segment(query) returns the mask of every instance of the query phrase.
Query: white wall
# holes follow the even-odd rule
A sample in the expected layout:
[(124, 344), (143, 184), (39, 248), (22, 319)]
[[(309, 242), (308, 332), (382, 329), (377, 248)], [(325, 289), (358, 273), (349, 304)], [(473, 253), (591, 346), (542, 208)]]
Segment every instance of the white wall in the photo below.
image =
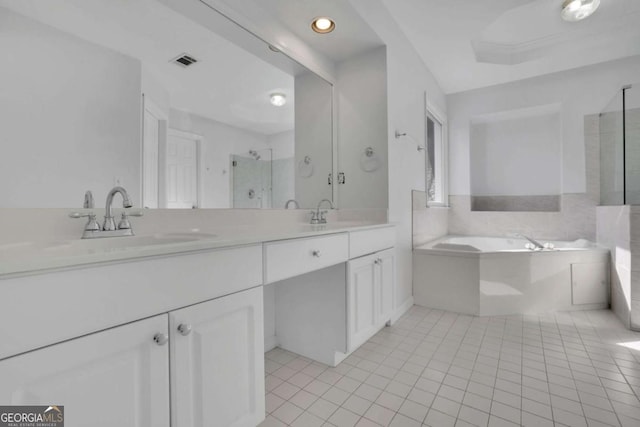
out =
[(266, 136), (237, 128), (206, 118), (171, 108), (169, 118), (169, 128), (180, 130), (203, 136), (201, 151), (202, 178), (203, 208), (230, 208), (230, 179), (231, 173), (230, 154), (246, 154), (250, 150), (259, 150), (268, 148)]
[[(314, 74), (308, 72), (296, 76), (294, 84), (295, 92), (295, 197), (302, 208), (315, 208), (321, 199), (332, 199), (332, 188), (328, 183), (328, 176), (332, 171), (332, 86)], [(302, 165), (306, 155), (311, 159), (311, 164), (307, 166)], [(306, 168), (313, 166), (312, 170)]]
[(267, 136), (267, 143), (272, 150), (273, 160), (291, 158), (295, 156), (295, 137), (294, 130), (291, 130), (270, 135)]
[(170, 95), (167, 89), (160, 83), (151, 70), (143, 64), (142, 67), (142, 92), (145, 96), (145, 100), (150, 101), (167, 117), (169, 116), (171, 105)]
[[(338, 127), (338, 171), (345, 173), (345, 184), (339, 184), (339, 208), (388, 208), (387, 139), (387, 97), (386, 48), (382, 46), (374, 49), (342, 62), (337, 66), (338, 110), (339, 114)], [(379, 169), (367, 172), (360, 165), (367, 147), (373, 148), (374, 154), (379, 160)]]
[[(436, 80), (424, 64), (399, 27), (380, 0), (349, 0), (359, 14), (365, 18), (387, 46), (387, 102), (388, 180), (388, 197), (389, 221), (397, 223), (398, 240), (396, 244), (397, 252), (397, 281), (396, 306), (400, 307), (411, 301), (412, 289), (412, 232), (411, 228), (412, 202), (411, 189), (424, 190), (425, 170), (424, 155), (416, 151), (416, 143), (407, 138), (396, 140), (394, 134), (396, 129), (410, 134), (417, 143), (424, 144), (425, 125), (424, 110), (424, 94), (426, 90), (429, 102), (442, 111), (446, 111), (446, 99)], [(349, 120), (341, 112), (340, 120)], [(379, 191), (370, 187), (369, 191)]]
[(447, 97), (449, 121), (450, 165), (450, 195), (470, 195), (470, 182), (469, 147), (470, 133), (469, 124), (474, 116), (550, 104), (561, 103), (560, 111), (563, 126), (562, 135), (563, 142), (562, 153), (562, 193), (584, 193), (586, 188), (584, 127), (584, 116), (600, 112), (623, 85), (637, 81), (640, 74), (640, 56), (620, 60), (476, 90), (454, 94)]
[(4, 9), (0, 8), (0, 79), (2, 83), (0, 91), (0, 142), (4, 148), (0, 160), (0, 207), (82, 207), (84, 191), (92, 190), (98, 205), (117, 180), (128, 190), (136, 205), (140, 207), (141, 67), (137, 60), (79, 39)]
[(483, 196), (494, 195), (521, 196), (540, 195), (561, 195), (562, 145), (562, 127), (558, 112), (478, 121), (471, 123), (470, 140), (470, 160), (471, 194)]

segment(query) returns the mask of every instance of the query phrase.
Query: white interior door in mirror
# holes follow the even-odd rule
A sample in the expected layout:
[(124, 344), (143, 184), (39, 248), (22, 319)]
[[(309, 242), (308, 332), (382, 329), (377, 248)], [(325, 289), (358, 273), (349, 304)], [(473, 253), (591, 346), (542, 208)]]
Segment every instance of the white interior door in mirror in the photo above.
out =
[(169, 130), (166, 152), (166, 208), (197, 208), (199, 204), (198, 190), (199, 186), (199, 169), (198, 165), (199, 159), (199, 145), (201, 137), (196, 135), (174, 130)]
[(166, 133), (167, 117), (148, 97), (144, 97), (143, 148), (142, 162), (143, 176), (142, 184), (143, 190), (143, 207), (148, 208), (159, 208), (159, 151), (160, 147), (165, 145), (161, 138), (166, 138)]

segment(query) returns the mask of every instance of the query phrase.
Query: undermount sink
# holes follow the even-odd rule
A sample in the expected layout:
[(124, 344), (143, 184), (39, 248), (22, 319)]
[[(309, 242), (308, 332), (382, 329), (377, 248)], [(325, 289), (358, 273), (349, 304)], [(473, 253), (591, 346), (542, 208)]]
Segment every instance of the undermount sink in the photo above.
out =
[(105, 251), (127, 249), (141, 247), (151, 247), (161, 245), (175, 244), (192, 242), (215, 237), (215, 234), (196, 232), (181, 232), (179, 233), (166, 233), (142, 236), (111, 237), (107, 238), (86, 239), (67, 241), (53, 242), (43, 248), (45, 252), (51, 253), (80, 252), (88, 252)]
[(162, 233), (150, 235), (116, 237), (70, 240), (59, 240), (40, 242), (33, 242), (29, 241), (4, 244), (0, 245), (0, 259), (10, 259), (30, 257), (41, 255), (52, 256), (64, 256), (124, 250), (135, 248), (140, 248), (193, 242), (215, 238), (215, 234), (207, 233), (196, 230), (191, 231)]

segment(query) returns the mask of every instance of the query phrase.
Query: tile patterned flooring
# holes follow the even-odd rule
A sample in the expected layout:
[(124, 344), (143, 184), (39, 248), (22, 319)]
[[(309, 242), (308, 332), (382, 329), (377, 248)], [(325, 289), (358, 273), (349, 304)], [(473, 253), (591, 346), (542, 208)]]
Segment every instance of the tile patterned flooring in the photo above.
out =
[(260, 427), (372, 426), (440, 427), (455, 426), (640, 426), (640, 334), (626, 330), (612, 312), (607, 310), (528, 316), (475, 317), (415, 306), (392, 326), (383, 329), (337, 367), (331, 368), (278, 348), (266, 353), (266, 419)]

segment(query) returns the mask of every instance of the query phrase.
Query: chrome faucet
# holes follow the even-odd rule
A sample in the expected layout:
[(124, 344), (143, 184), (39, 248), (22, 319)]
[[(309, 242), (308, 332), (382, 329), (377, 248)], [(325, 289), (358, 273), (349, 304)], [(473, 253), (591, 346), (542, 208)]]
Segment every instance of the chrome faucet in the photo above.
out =
[(328, 199), (323, 199), (318, 203), (316, 211), (311, 211), (311, 219), (310, 224), (325, 224), (327, 223), (326, 219), (326, 215), (327, 211), (320, 211), (321, 205), (325, 202), (329, 203), (331, 209), (335, 209), (333, 203)]
[(534, 248), (539, 249), (545, 249), (545, 245), (542, 244), (536, 240), (525, 235), (518, 233), (516, 235), (517, 237), (521, 237), (527, 240), (532, 244), (534, 245)]
[[(123, 212), (121, 219), (116, 227), (115, 221), (112, 214), (112, 209), (113, 197), (118, 193), (122, 194), (124, 208), (131, 208), (132, 204), (128, 194), (124, 188), (116, 186), (107, 194), (104, 222), (101, 227), (96, 220), (96, 215), (92, 212), (73, 212), (68, 215), (72, 218), (79, 218), (88, 217), (82, 237), (83, 239), (96, 238), (127, 236), (134, 236), (129, 220), (129, 216), (143, 216), (143, 212)], [(89, 191), (85, 196), (85, 208), (93, 208), (93, 199)]]
[(295, 209), (299, 209), (300, 207), (298, 202), (294, 199), (291, 199), (286, 202), (284, 207), (285, 209), (289, 209), (289, 206), (292, 202), (294, 205)]
[[(133, 206), (126, 191), (123, 187), (118, 186), (115, 187), (108, 193), (106, 201), (105, 213), (104, 222), (102, 227), (103, 231), (112, 231), (117, 229), (115, 222), (112, 215), (112, 209), (113, 197), (118, 193), (122, 194), (123, 202), (123, 208), (130, 208)], [(126, 220), (125, 215), (123, 215), (123, 221)]]

